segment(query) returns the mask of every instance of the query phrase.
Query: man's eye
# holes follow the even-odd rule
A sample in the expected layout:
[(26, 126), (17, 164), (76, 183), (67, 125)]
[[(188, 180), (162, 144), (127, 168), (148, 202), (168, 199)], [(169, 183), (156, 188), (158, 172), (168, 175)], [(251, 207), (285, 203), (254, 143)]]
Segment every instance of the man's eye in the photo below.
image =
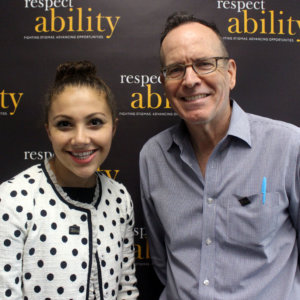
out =
[(195, 62), (194, 66), (198, 69), (209, 69), (214, 67), (214, 64), (210, 61), (203, 60)]
[(183, 67), (178, 65), (179, 66), (174, 66), (169, 68), (167, 71), (168, 74), (171, 75), (177, 74), (183, 72), (184, 68)]

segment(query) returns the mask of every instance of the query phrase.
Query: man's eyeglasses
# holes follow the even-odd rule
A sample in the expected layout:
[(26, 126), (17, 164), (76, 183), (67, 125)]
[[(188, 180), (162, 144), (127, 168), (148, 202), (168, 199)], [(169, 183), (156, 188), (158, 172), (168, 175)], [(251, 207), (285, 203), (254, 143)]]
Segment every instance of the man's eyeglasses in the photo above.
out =
[(218, 65), (218, 60), (219, 60), (223, 59), (228, 61), (229, 57), (209, 57), (211, 58), (207, 58), (199, 59), (190, 64), (176, 64), (170, 65), (165, 67), (161, 69), (163, 76), (167, 79), (182, 79), (185, 75), (186, 71), (186, 67), (191, 66), (192, 66), (193, 70), (199, 75), (203, 75), (208, 74), (213, 72), (217, 69)]

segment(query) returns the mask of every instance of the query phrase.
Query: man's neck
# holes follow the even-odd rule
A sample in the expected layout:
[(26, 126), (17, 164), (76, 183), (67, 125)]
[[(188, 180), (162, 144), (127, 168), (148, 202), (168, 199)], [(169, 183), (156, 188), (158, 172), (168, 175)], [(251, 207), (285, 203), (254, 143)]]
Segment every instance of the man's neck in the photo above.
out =
[(205, 176), (205, 171), (208, 160), (214, 149), (227, 133), (229, 127), (231, 115), (231, 109), (230, 114), (226, 117), (214, 124), (212, 122), (204, 124), (186, 124), (190, 135), (191, 142), (199, 164), (203, 176)]

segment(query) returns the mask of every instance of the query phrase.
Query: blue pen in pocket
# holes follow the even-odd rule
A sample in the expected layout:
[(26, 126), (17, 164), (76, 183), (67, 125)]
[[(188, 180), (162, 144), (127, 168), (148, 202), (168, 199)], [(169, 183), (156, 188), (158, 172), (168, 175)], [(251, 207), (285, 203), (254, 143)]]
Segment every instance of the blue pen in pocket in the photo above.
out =
[(262, 203), (265, 204), (266, 198), (266, 194), (267, 182), (267, 178), (265, 177), (263, 177), (262, 186), (261, 191), (263, 195)]

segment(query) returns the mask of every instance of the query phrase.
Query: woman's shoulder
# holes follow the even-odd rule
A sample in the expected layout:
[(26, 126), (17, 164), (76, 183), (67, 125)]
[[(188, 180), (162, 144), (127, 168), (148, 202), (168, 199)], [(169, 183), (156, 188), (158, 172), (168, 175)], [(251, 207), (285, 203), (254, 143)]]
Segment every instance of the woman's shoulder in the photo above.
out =
[(119, 191), (121, 188), (123, 191), (123, 192), (127, 191), (126, 187), (121, 183), (115, 179), (109, 177), (102, 172), (97, 172), (98, 175), (101, 181), (101, 184), (105, 187), (106, 185), (110, 187), (115, 191)]
[(42, 168), (42, 164), (38, 164), (30, 167), (22, 171), (14, 176), (8, 180), (4, 181), (0, 186), (0, 192), (4, 191), (13, 187), (20, 189), (24, 188), (26, 186), (30, 187), (34, 187), (40, 180), (44, 175), (43, 169)]
[(115, 198), (116, 202), (120, 204), (122, 202), (128, 205), (131, 201), (131, 197), (126, 187), (121, 183), (114, 179), (110, 178), (104, 174), (102, 173), (98, 173), (98, 175), (101, 181), (102, 192), (106, 197), (106, 195), (110, 198)]

